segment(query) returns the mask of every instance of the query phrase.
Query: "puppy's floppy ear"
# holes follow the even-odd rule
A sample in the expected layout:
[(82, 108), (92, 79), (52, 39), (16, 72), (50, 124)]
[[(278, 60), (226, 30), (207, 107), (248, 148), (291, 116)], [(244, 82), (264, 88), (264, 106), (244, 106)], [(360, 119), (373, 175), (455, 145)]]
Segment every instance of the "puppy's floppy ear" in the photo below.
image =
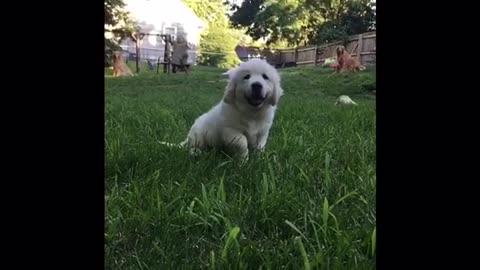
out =
[(226, 103), (231, 104), (233, 104), (235, 97), (236, 83), (235, 79), (235, 75), (236, 69), (232, 69), (228, 71), (229, 80), (225, 90), (224, 95), (223, 101)]
[(280, 97), (283, 96), (283, 89), (281, 86), (281, 81), (280, 76), (277, 72), (276, 69), (274, 72), (276, 73), (274, 77), (274, 81), (273, 86), (274, 84), (273, 92), (269, 100), (269, 102), (272, 106), (276, 106), (279, 101)]

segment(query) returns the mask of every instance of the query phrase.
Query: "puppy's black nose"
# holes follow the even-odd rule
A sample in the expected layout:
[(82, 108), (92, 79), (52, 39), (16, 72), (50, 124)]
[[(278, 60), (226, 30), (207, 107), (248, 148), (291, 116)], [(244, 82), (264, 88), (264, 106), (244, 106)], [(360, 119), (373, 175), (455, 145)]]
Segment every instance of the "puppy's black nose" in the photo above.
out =
[(262, 98), (262, 84), (258, 83), (260, 82), (256, 82), (251, 85), (252, 91), (252, 97), (257, 98)]

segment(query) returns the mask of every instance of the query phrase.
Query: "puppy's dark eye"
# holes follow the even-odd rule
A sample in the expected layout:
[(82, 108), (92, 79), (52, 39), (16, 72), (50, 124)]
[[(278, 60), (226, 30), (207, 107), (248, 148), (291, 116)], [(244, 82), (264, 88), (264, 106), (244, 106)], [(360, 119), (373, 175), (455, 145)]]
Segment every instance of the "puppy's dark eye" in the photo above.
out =
[(262, 74), (262, 76), (265, 80), (269, 80), (268, 76), (266, 74)]
[(248, 73), (246, 76), (245, 75), (243, 79), (247, 80), (248, 78), (249, 80), (250, 76)]

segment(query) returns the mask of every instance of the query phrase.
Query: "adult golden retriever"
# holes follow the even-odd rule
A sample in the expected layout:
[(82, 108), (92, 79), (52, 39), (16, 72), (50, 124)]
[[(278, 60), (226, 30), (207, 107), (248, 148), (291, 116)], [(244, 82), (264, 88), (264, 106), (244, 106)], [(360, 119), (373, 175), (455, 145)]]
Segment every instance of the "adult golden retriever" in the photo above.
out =
[(124, 76), (134, 76), (132, 72), (128, 66), (123, 61), (121, 52), (117, 51), (115, 51), (114, 54), (113, 73), (114, 78), (115, 77)]
[(179, 144), (161, 143), (171, 146), (188, 146), (193, 153), (212, 148), (224, 150), (229, 155), (243, 159), (248, 159), (249, 150), (261, 150), (265, 148), (279, 100), (283, 93), (280, 76), (276, 69), (265, 61), (260, 59), (253, 59), (242, 63), (236, 68), (229, 70), (228, 75), (229, 79), (222, 100), (211, 109), (196, 119), (188, 134), (186, 140)]
[(356, 59), (350, 56), (350, 55), (346, 50), (344, 46), (337, 46), (336, 50), (337, 56), (337, 61), (338, 63), (336, 71), (339, 72), (354, 72), (364, 70), (365, 68), (364, 66), (360, 65)]

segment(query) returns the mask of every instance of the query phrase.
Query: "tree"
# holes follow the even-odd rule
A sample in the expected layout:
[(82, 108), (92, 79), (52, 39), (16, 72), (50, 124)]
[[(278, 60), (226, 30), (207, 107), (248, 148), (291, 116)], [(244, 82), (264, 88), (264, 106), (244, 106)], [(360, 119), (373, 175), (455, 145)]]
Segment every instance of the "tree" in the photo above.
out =
[(360, 33), (368, 30), (371, 24), (375, 22), (374, 4), (369, 0), (245, 0), (240, 6), (235, 4), (230, 4), (233, 13), (230, 17), (232, 24), (236, 27), (246, 27), (249, 35), (256, 39), (261, 38), (268, 38), (267, 44), (288, 44), (288, 46), (293, 46), (306, 45), (325, 41), (326, 40), (337, 40), (347, 35)]
[(105, 65), (107, 66), (111, 65), (112, 58), (113, 56), (113, 52), (121, 49), (118, 43), (122, 40), (126, 38), (130, 38), (131, 34), (135, 31), (137, 25), (135, 21), (131, 19), (128, 12), (123, 9), (125, 6), (123, 0), (104, 0), (104, 21), (105, 27), (104, 31), (110, 33), (110, 38), (105, 37)]
[(231, 6), (233, 13), (230, 18), (234, 27), (247, 27), (247, 33), (255, 39), (267, 38), (267, 45), (285, 40), (290, 45), (299, 45), (306, 42), (308, 32), (305, 31), (308, 21), (308, 13), (302, 5), (305, 5), (305, 0), (246, 0), (239, 6), (233, 3)]
[(227, 14), (227, 7), (222, 0), (212, 0), (208, 1), (200, 0), (182, 0), (196, 15), (208, 24), (208, 28), (202, 33), (200, 43), (200, 52), (199, 60), (200, 64), (217, 66), (223, 68), (229, 68), (236, 65), (240, 62), (234, 50), (239, 41), (235, 37), (235, 31), (231, 26)]
[(318, 44), (322, 43), (326, 43), (334, 41), (344, 40), (349, 36), (369, 31), (375, 29), (375, 22), (376, 18), (375, 9), (375, 4), (368, 0), (358, 0), (354, 1), (346, 1), (342, 12), (337, 12), (335, 17), (320, 26), (314, 37), (314, 42)]

